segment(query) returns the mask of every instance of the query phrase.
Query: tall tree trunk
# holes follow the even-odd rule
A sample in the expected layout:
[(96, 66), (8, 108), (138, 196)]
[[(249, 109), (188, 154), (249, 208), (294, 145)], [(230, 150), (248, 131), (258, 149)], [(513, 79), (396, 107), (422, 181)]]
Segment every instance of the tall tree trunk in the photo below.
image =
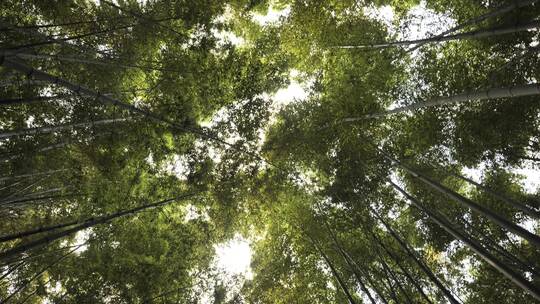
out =
[(32, 178), (37, 176), (50, 175), (54, 173), (63, 172), (61, 171), (65, 171), (68, 169), (60, 169), (56, 170), (51, 170), (42, 172), (23, 174), (11, 176), (4, 176), (0, 177), (0, 182), (7, 181), (15, 179), (26, 178)]
[[(17, 53), (13, 53), (15, 57), (26, 59), (53, 59), (59, 61), (90, 64), (95, 65), (110, 67), (116, 67), (128, 69), (139, 69), (145, 71), (154, 71), (171, 72), (182, 73), (182, 71), (164, 68), (161, 68), (150, 66), (139, 65), (121, 64), (110, 61), (91, 59), (79, 58), (75, 57), (45, 54), (37, 54)], [(5, 52), (6, 55), (11, 54), (10, 52)]]
[(323, 221), (328, 233), (330, 236), (339, 253), (345, 261), (350, 270), (352, 271), (362, 290), (366, 295), (372, 304), (376, 304), (376, 302), (367, 288), (362, 279), (361, 276), (352, 264), (348, 257), (345, 253), (345, 251), (338, 241), (336, 236), (331, 229), (327, 221), (323, 219)]
[(388, 181), (397, 191), (403, 195), (416, 207), (428, 215), (430, 219), (454, 237), (464, 243), (473, 251), (488, 263), (521, 288), (531, 294), (535, 299), (540, 300), (540, 291), (537, 287), (517, 273), (510, 267), (499, 261), (481, 246), (465, 235), (454, 228), (448, 219), (438, 212), (424, 207), (417, 199), (413, 197), (389, 179)]
[(413, 278), (409, 271), (401, 264), (399, 260), (388, 248), (376, 234), (371, 231), (370, 233), (379, 245), (387, 254), (394, 262), (397, 266), (402, 272), (418, 291), (423, 298), (429, 303), (434, 303), (429, 298), (417, 281)]
[[(435, 39), (443, 37), (446, 35), (453, 33), (462, 29), (468, 26), (475, 25), (487, 19), (495, 17), (511, 11), (515, 9), (531, 5), (539, 1), (540, 0), (525, 0), (523, 1), (516, 1), (509, 5), (471, 19), (461, 24), (430, 38), (431, 39)], [(415, 46), (406, 51), (411, 52), (421, 47), (424, 43), (420, 43)]]
[(82, 47), (86, 49), (85, 51), (88, 52), (99, 53), (103, 55), (108, 56), (107, 52), (104, 52), (77, 45), (67, 43), (68, 41), (77, 40), (84, 38), (117, 31), (119, 30), (131, 28), (137, 24), (131, 24), (109, 28), (102, 30), (98, 30), (81, 34), (66, 37), (58, 39), (49, 37), (45, 35), (38, 34), (38, 36), (45, 37), (48, 39), (46, 40), (37, 42), (29, 43), (12, 47), (8, 47), (7, 50), (15, 51), (19, 52), (31, 48), (52, 44), (60, 44), (75, 50), (78, 51)]
[(37, 102), (53, 100), (65, 97), (68, 95), (57, 95), (55, 96), (41, 96), (29, 97), (21, 98), (1, 99), (0, 101), (0, 105), (17, 105), (33, 103)]
[(326, 263), (329, 267), (338, 284), (348, 299), (349, 303), (352, 304), (356, 304), (356, 302), (352, 296), (345, 283), (339, 274), (331, 261), (328, 257), (313, 238), (307, 233), (305, 233), (315, 248), (325, 261)]
[(515, 265), (525, 272), (530, 272), (536, 276), (540, 276), (540, 274), (532, 265), (528, 264), (509, 252), (503, 247), (495, 240), (489, 236), (481, 233), (477, 233), (476, 238), (483, 241), (484, 246), (489, 250), (498, 254), (503, 257), (503, 261), (505, 259), (511, 263)]
[(508, 204), (530, 216), (537, 219), (540, 219), (540, 211), (537, 211), (526, 205), (519, 202), (513, 200), (503, 195), (484, 186), (467, 177), (457, 174), (450, 172), (447, 173), (450, 175), (456, 177), (473, 185), (477, 188), (481, 190), (495, 198), (500, 200)]
[(46, 195), (30, 197), (17, 197), (17, 198), (0, 203), (0, 208), (22, 208), (31, 204), (28, 203), (34, 202), (30, 205), (35, 205), (36, 203), (35, 202), (43, 201), (48, 200), (64, 198), (69, 197), (74, 197), (77, 195), (73, 194), (58, 194), (56, 195)]
[(499, 28), (483, 30), (467, 32), (452, 35), (422, 39), (398, 41), (386, 43), (373, 44), (355, 45), (350, 45), (334, 46), (331, 48), (344, 49), (379, 49), (397, 46), (402, 46), (422, 43), (424, 44), (433, 43), (437, 43), (445, 41), (483, 38), (495, 36), (520, 32), (540, 28), (540, 22), (536, 21), (526, 24), (503, 28)]
[[(388, 284), (391, 297), (393, 298), (396, 303), (401, 303), (401, 302), (398, 298), (397, 294), (392, 283), (392, 279), (398, 287), (398, 289), (400, 289), (402, 293), (406, 295), (405, 291), (404, 290), (399, 281), (391, 271), (388, 266), (384, 261), (379, 254), (379, 262), (380, 262)], [(406, 297), (407, 303), (411, 304), (411, 302), (407, 295)]]
[(89, 219), (85, 222), (74, 227), (66, 230), (50, 234), (46, 236), (24, 244), (15, 247), (0, 253), (0, 261), (5, 261), (19, 254), (38, 247), (48, 244), (53, 241), (67, 236), (88, 228), (101, 224), (106, 223), (118, 218), (133, 214), (136, 214), (144, 210), (163, 206), (179, 200), (182, 200), (196, 195), (198, 193), (193, 193), (163, 200), (158, 202), (145, 205), (130, 209), (119, 211), (109, 215)]
[(245, 154), (267, 163), (275, 167), (280, 168), (279, 166), (263, 159), (259, 154), (241, 149), (235, 145), (228, 142), (210, 133), (205, 128), (196, 128), (180, 125), (170, 120), (148, 111), (139, 108), (128, 103), (123, 102), (101, 93), (85, 87), (36, 69), (19, 62), (8, 59), (3, 52), (0, 51), (0, 66), (4, 66), (18, 71), (28, 76), (33, 78), (47, 81), (53, 84), (62, 86), (72, 91), (78, 95), (83, 94), (93, 98), (101, 103), (114, 105), (133, 113), (139, 114), (152, 121), (159, 123), (164, 123), (176, 131), (189, 132), (200, 137), (205, 138), (232, 148)]
[(53, 126), (48, 126), (32, 128), (24, 129), (17, 130), (7, 131), (0, 133), (0, 139), (4, 139), (16, 136), (32, 135), (39, 134), (56, 132), (75, 128), (82, 127), (90, 127), (94, 126), (128, 121), (130, 119), (122, 118), (116, 119), (110, 119), (95, 121), (69, 124)]
[(540, 247), (540, 237), (517, 225), (482, 205), (476, 203), (448, 188), (426, 176), (410, 168), (389, 155), (380, 149), (378, 149), (383, 155), (386, 158), (397, 165), (412, 176), (433, 189), (459, 203), (484, 216), (500, 226), (517, 235), (518, 235), (527, 240), (534, 245)]
[(100, 1), (104, 3), (119, 10), (120, 11), (128, 14), (135, 17), (136, 18), (147, 22), (155, 25), (161, 28), (171, 32), (177, 35), (178, 35), (179, 38), (183, 38), (185, 35), (171, 28), (160, 23), (160, 21), (152, 19), (134, 12), (128, 9), (122, 8), (121, 6), (117, 5), (110, 1), (106, 0), (102, 0)]
[(364, 272), (358, 263), (346, 252), (344, 252), (348, 259), (353, 265), (355, 270), (359, 272), (360, 276), (365, 278), (367, 282), (372, 288), (383, 303), (387, 304), (390, 303), (386, 299), (383, 292), (381, 291), (377, 285), (371, 278), (369, 275), (369, 271)]
[(353, 122), (376, 118), (381, 118), (389, 115), (407, 112), (422, 108), (446, 105), (476, 100), (483, 100), (499, 98), (511, 98), (515, 97), (536, 95), (540, 94), (540, 84), (536, 83), (529, 84), (511, 87), (493, 88), (485, 90), (478, 90), (455, 95), (447, 97), (440, 97), (424, 102), (418, 102), (410, 105), (379, 113), (365, 115), (360, 117), (346, 118), (341, 121), (345, 122)]
[[(60, 148), (62, 148), (72, 143), (68, 141), (64, 141), (66, 142), (61, 142), (56, 144), (44, 147), (36, 151), (39, 152), (45, 152)], [(12, 155), (11, 155), (3, 157), (0, 158), (0, 162), (7, 162), (18, 158), (24, 155), (25, 154), (14, 154)]]
[(10, 267), (9, 266), (5, 273), (0, 276), (0, 281), (1, 281), (7, 277), (17, 269), (22, 266), (25, 262), (26, 261), (21, 261)]
[(69, 222), (53, 225), (48, 226), (44, 226), (37, 228), (17, 233), (16, 233), (0, 236), (0, 243), (6, 242), (25, 237), (49, 231), (67, 227), (82, 223), (88, 221), (88, 220), (83, 221), (77, 220)]
[(4, 304), (8, 302), (10, 299), (36, 279), (52, 267), (77, 250), (80, 246), (79, 246), (68, 252), (45, 267), (29, 279), (24, 282), (21, 286), (16, 289), (0, 303)]
[(397, 233), (379, 214), (375, 209), (369, 206), (371, 211), (378, 220), (385, 226), (389, 233), (407, 253), (414, 261), (424, 272), (430, 279), (452, 304), (461, 304), (443, 284), (431, 270), (417, 255), (413, 250), (411, 250), (407, 244)]

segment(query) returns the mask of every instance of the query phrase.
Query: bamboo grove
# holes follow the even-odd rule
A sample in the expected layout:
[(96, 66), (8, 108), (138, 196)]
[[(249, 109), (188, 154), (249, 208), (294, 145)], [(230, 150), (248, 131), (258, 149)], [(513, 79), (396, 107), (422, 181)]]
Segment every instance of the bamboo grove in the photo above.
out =
[[(233, 0), (229, 1), (135, 0), (7, 0), (0, 3), (0, 303), (408, 303), (540, 303), (540, 83), (539, 29), (540, 1), (394, 0)], [(240, 235), (252, 243), (251, 277), (228, 279), (215, 263), (216, 247)], [(297, 82), (304, 87), (305, 97), (279, 102), (276, 96)]]

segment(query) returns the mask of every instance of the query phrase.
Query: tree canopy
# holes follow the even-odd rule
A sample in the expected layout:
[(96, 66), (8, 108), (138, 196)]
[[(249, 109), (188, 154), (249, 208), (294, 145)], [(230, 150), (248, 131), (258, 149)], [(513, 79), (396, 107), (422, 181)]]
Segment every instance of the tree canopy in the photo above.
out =
[[(0, 2), (0, 303), (388, 303), (540, 303), (540, 55), (540, 2), (535, 0), (466, 1), (366, 0), (312, 1), (288, 0), (145, 0), (9, 0)], [(239, 236), (249, 241), (252, 251), (251, 276), (229, 276), (216, 263), (216, 248)], [(302, 97), (286, 96), (296, 89)]]

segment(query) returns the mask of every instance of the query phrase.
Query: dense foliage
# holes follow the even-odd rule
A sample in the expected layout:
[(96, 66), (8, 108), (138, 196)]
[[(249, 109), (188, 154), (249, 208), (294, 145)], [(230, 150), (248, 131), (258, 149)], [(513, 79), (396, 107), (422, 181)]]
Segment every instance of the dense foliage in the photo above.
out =
[[(9, 0), (0, 2), (0, 303), (540, 303), (540, 187), (524, 183), (539, 176), (540, 165), (540, 58), (538, 51), (540, 4), (536, 1), (347, 0), (329, 1), (272, 0), (194, 1), (164, 0), (63, 0)], [(214, 262), (216, 247), (239, 235), (251, 241), (253, 278), (227, 278)], [(291, 84), (303, 84), (307, 97), (279, 103), (275, 94)], [(260, 20), (278, 14), (282, 16), (266, 23)]]

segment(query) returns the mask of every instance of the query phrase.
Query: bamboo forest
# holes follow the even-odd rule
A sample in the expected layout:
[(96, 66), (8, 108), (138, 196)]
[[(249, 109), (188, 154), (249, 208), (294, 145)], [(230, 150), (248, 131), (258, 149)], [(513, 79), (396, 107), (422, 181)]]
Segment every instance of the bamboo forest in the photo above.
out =
[(540, 303), (540, 0), (0, 0), (0, 304), (63, 303), (154, 303), (227, 304), (257, 303), (436, 304), (516, 304)]

